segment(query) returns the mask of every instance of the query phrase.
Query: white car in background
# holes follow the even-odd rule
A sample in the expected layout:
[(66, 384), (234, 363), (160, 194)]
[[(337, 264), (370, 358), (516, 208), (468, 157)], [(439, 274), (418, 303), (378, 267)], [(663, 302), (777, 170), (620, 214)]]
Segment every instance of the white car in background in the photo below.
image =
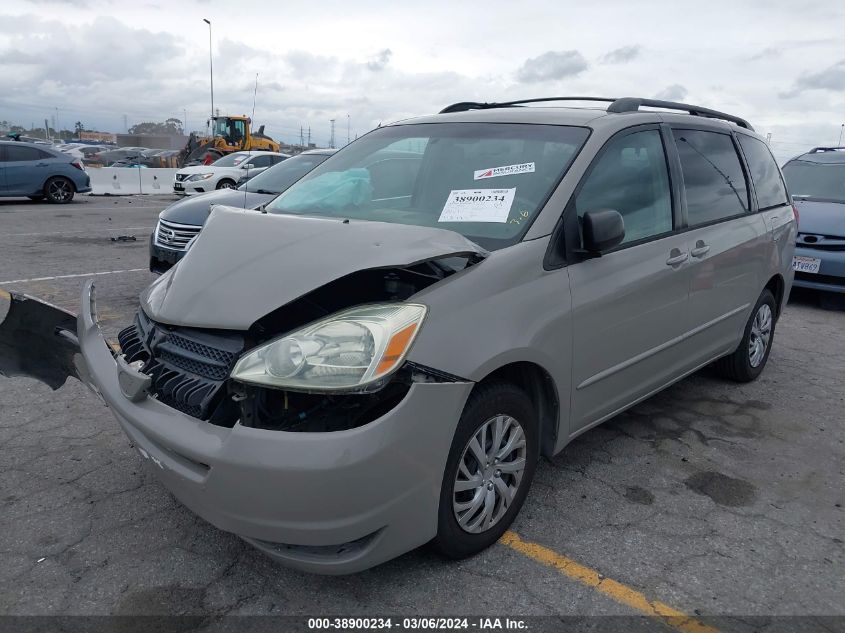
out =
[(242, 176), (247, 175), (252, 176), (288, 158), (289, 155), (275, 152), (257, 151), (255, 152), (235, 152), (224, 156), (209, 165), (200, 165), (182, 168), (176, 172), (173, 189), (175, 194), (189, 195), (227, 188), (234, 188)]

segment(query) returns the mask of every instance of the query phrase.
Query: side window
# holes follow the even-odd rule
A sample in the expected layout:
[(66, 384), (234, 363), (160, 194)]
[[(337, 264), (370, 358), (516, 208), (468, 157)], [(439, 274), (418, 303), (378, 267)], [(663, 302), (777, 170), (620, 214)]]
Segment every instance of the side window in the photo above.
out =
[(738, 138), (748, 164), (752, 181), (754, 184), (758, 205), (762, 209), (787, 204), (788, 200), (786, 190), (776, 163), (766, 144), (755, 138), (740, 134)]
[(269, 167), (272, 163), (272, 157), (268, 155), (253, 156), (249, 161), (253, 166), (257, 168), (262, 167)]
[(648, 130), (622, 136), (606, 145), (575, 200), (577, 214), (580, 219), (587, 211), (603, 209), (614, 209), (623, 216), (625, 227), (625, 236), (623, 244), (667, 233), (673, 229), (671, 194), (666, 158), (659, 131)]
[(696, 130), (672, 130), (680, 158), (685, 187), (689, 225), (694, 226), (746, 213), (749, 209), (748, 187), (738, 155), (730, 135), (721, 133)]
[(9, 162), (26, 161), (33, 161), (40, 160), (43, 152), (33, 147), (13, 145), (7, 145), (7, 156), (6, 160)]

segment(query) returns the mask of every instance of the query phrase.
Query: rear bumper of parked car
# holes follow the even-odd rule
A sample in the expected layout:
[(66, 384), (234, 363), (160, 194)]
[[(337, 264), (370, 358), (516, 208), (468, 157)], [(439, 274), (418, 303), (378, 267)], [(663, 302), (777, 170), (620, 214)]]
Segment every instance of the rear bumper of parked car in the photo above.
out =
[(435, 535), (441, 480), (454, 431), (472, 382), (414, 383), (405, 398), (392, 410), (369, 424), (350, 430), (324, 433), (267, 431), (243, 426), (220, 427), (182, 413), (149, 396), (133, 403), (120, 391), (118, 363), (108, 348), (92, 313), (92, 287), (89, 281), (82, 295), (78, 332), (87, 382), (101, 395), (140, 454), (150, 462), (162, 483), (187, 507), (220, 529), (235, 533), (281, 563), (307, 571), (329, 574), (351, 573), (371, 567), (425, 543)]
[(817, 274), (796, 272), (793, 286), (832, 292), (845, 293), (845, 251), (836, 251), (816, 249), (797, 246), (795, 250), (795, 255), (821, 259), (821, 263)]

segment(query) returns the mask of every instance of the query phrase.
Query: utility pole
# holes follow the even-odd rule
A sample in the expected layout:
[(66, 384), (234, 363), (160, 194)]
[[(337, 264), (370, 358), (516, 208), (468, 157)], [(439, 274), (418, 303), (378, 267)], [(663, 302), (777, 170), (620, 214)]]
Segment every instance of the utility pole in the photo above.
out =
[(187, 112), (186, 108), (183, 108), (184, 119), (183, 120), (183, 134), (187, 134), (188, 132), (187, 117)]
[(766, 134), (766, 143), (769, 144), (771, 143), (772, 134), (771, 132)]
[(311, 129), (309, 124), (308, 129), (308, 148), (310, 148), (311, 144)]
[(213, 84), (213, 71), (212, 48), (212, 32), (211, 21), (207, 19), (203, 18), (203, 21), (208, 25), (209, 33), (209, 57), (210, 79), (211, 107), (211, 117), (214, 117), (215, 110), (214, 109)]
[(347, 139), (346, 144), (348, 145), (349, 144), (351, 140), (351, 136), (350, 132), (351, 128), (351, 119), (349, 114), (347, 112)]
[(59, 111), (58, 107), (55, 107), (55, 123), (54, 128), (56, 132), (59, 136), (59, 138), (61, 138), (60, 129), (59, 115)]
[(303, 128), (304, 127), (300, 126), (300, 148), (303, 148), (304, 146), (304, 137)]
[(128, 133), (128, 121), (127, 116), (125, 113), (123, 116), (124, 129), (124, 133)]
[(48, 136), (49, 134), (49, 128), (48, 121), (45, 117), (44, 121), (45, 125), (45, 140), (49, 140)]
[(845, 123), (843, 123), (840, 128), (840, 133), (839, 137), (838, 146), (842, 147), (843, 130), (845, 130)]
[(329, 145), (331, 149), (335, 148), (335, 119), (331, 119), (330, 121), (331, 125), (331, 135)]

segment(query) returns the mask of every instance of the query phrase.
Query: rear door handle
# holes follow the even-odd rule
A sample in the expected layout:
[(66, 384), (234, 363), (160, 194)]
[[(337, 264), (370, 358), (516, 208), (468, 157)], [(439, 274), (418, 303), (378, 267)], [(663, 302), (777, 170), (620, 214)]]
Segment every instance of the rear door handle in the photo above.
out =
[(666, 260), (666, 264), (670, 266), (677, 266), (688, 260), (689, 254), (685, 252), (681, 252), (678, 248), (673, 248), (670, 252), (670, 257)]
[(694, 248), (690, 252), (691, 256), (696, 258), (700, 258), (704, 256), (709, 252), (710, 248), (704, 241), (698, 240)]

